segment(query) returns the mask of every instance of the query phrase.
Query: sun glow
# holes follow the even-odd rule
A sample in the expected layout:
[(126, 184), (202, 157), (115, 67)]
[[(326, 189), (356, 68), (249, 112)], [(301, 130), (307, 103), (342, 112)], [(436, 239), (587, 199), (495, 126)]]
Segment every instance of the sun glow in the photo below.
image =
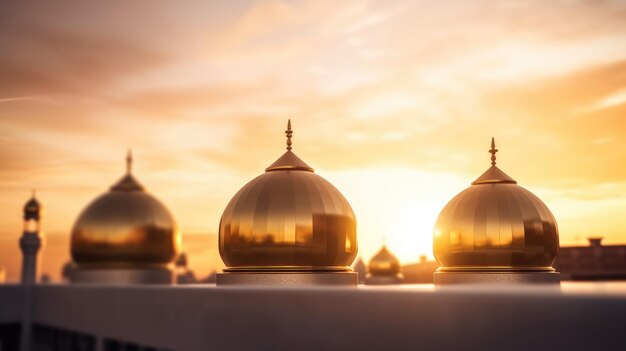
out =
[(434, 223), (440, 211), (448, 200), (467, 185), (467, 181), (453, 175), (418, 171), (407, 168), (387, 168), (385, 169), (359, 169), (337, 172), (321, 170), (318, 173), (330, 181), (349, 199), (358, 219), (357, 227), (359, 242), (359, 256), (367, 261), (377, 252), (384, 243), (404, 263), (417, 262), (422, 254), (432, 258), (432, 236)]

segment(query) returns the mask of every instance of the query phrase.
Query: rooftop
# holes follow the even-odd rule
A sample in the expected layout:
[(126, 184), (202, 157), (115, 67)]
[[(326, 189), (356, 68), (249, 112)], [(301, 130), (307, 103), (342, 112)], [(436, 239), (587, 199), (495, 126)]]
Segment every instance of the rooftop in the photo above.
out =
[(217, 287), (208, 285), (174, 286), (89, 286), (53, 284), (32, 286), (0, 285), (0, 330), (9, 325), (33, 323), (36, 338), (44, 329), (48, 335), (82, 335), (83, 339), (76, 337), (71, 340), (92, 340), (96, 350), (114, 350), (113, 345), (144, 345), (145, 349), (184, 350), (296, 349), (300, 350), (341, 349), (362, 350), (431, 349), (454, 350), (460, 349), (495, 350), (556, 350), (624, 349), (623, 327), (626, 323), (626, 282), (588, 283), (565, 282), (558, 288), (535, 286), (475, 286), (436, 288), (432, 285), (412, 285), (381, 287), (338, 288), (334, 287), (299, 288)]

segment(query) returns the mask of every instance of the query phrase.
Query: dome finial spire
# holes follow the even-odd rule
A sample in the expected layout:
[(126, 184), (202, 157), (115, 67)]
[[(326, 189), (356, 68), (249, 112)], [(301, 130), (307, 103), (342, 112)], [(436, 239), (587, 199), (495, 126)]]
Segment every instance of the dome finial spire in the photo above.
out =
[(293, 132), (291, 128), (291, 121), (292, 120), (288, 119), (287, 128), (285, 131), (286, 137), (286, 149), (287, 151), (268, 167), (264, 171), (289, 170), (301, 170), (306, 171), (313, 172), (314, 170), (298, 157), (295, 153), (291, 152), (292, 148), (292, 136)]
[(291, 140), (293, 132), (291, 128), (291, 121), (289, 118), (288, 121), (287, 129), (285, 132), (287, 139), (286, 143), (287, 145), (286, 149), (289, 151), (293, 150), (292, 149), (292, 142)]
[(33, 200), (36, 196), (36, 188), (32, 188), (31, 191), (31, 193)]
[(495, 141), (494, 137), (492, 137), (491, 142), (491, 148), (489, 151), (490, 154), (491, 152), (491, 165), (494, 166), (496, 165), (496, 154), (498, 151), (499, 150), (495, 148)]
[(126, 161), (126, 168), (127, 174), (131, 174), (132, 170), (132, 164), (133, 160), (132, 155), (132, 150), (129, 148), (127, 152)]

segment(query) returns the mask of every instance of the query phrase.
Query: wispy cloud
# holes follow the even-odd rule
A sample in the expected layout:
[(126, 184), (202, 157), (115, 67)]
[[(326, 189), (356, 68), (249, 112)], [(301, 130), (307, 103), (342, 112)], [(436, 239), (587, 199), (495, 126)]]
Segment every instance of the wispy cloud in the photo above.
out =
[(31, 96), (24, 96), (10, 97), (0, 98), (0, 103), (11, 102), (21, 101), (30, 100), (35, 100), (39, 98), (39, 96), (33, 95)]

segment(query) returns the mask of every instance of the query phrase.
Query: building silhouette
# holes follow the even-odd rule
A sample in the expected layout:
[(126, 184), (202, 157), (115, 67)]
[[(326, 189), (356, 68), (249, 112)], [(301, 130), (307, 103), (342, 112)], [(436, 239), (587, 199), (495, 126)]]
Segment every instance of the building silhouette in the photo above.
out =
[(435, 261), (429, 261), (426, 255), (421, 255), (418, 263), (407, 264), (402, 266), (402, 270), (404, 277), (403, 284), (428, 284), (433, 283), (433, 274), (437, 269), (440, 265)]
[(358, 277), (358, 283), (361, 284), (365, 284), (365, 279), (367, 272), (367, 267), (365, 263), (361, 257), (359, 257), (356, 261), (353, 266), (353, 271), (357, 273)]
[(561, 247), (556, 261), (555, 266), (561, 273), (563, 280), (626, 280), (626, 245), (603, 245), (601, 237), (589, 237), (589, 246), (573, 246)]
[(34, 189), (31, 199), (24, 205), (23, 212), (24, 227), (22, 236), (20, 240), (20, 248), (23, 254), (21, 282), (25, 284), (32, 284), (37, 282), (40, 261), (39, 256), (43, 241), (43, 234), (41, 230), (41, 224), (43, 209), (35, 195)]
[(370, 285), (387, 285), (402, 284), (404, 277), (401, 271), (400, 262), (395, 255), (394, 256), (384, 244), (381, 249), (373, 256), (368, 265), (368, 272), (365, 279), (365, 284)]

